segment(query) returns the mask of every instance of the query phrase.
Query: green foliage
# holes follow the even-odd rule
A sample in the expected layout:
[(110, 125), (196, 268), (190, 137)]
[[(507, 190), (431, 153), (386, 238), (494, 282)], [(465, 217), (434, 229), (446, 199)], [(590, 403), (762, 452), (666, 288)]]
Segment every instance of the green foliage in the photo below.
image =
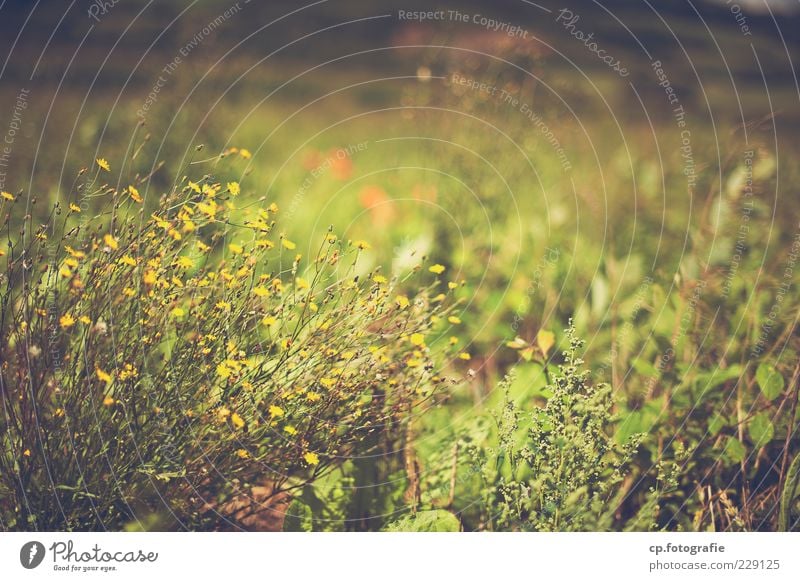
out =
[[(788, 470), (784, 487), (781, 495), (778, 530), (783, 531), (792, 531), (797, 530), (798, 523), (800, 523), (800, 495), (800, 455), (795, 457)], [(798, 515), (793, 522), (793, 515)]]
[(461, 530), (461, 525), (457, 517), (450, 512), (443, 510), (425, 510), (405, 517), (388, 525), (384, 530), (391, 532), (457, 532)]
[[(800, 348), (795, 316), (800, 302), (790, 271), (796, 257), (796, 200), (784, 190), (800, 180), (795, 144), (774, 150), (763, 132), (718, 132), (692, 115), (692, 151), (698, 163), (694, 199), (686, 199), (686, 166), (676, 146), (682, 136), (672, 119), (642, 127), (598, 113), (596, 99), (578, 98), (581, 124), (523, 71), (541, 71), (558, 78), (558, 94), (583, 95), (577, 85), (532, 48), (508, 43), (493, 53), (519, 65), (520, 69), (474, 55), (467, 64), (449, 51), (419, 52), (435, 75), (467, 74), (530, 104), (570, 157), (567, 171), (539, 128), (502, 100), (447, 82), (396, 79), (382, 89), (363, 83), (337, 94), (341, 72), (317, 70), (298, 91), (341, 96), (297, 115), (297, 84), (288, 85), (242, 120), (242, 108), (260, 93), (246, 90), (208, 115), (208, 103), (190, 74), (172, 76), (170, 93), (196, 95), (180, 107), (180, 124), (167, 98), (146, 117), (164, 167), (127, 159), (123, 173), (142, 190), (143, 205), (130, 207), (129, 192), (105, 185), (88, 171), (74, 184), (59, 182), (65, 166), (78, 168), (89, 146), (119, 160), (127, 149), (152, 152), (148, 142), (131, 149), (128, 112), (142, 106), (135, 90), (119, 96), (119, 105), (85, 107), (78, 123), (70, 115), (48, 114), (48, 102), (32, 100), (25, 116), (47, 118), (52, 135), (80, 135), (80, 146), (53, 143), (45, 156), (17, 141), (13, 163), (37, 167), (30, 190), (44, 195), (21, 211), (26, 193), (0, 199), (4, 296), (0, 375), (11, 415), (0, 418), (0, 463), (0, 513), (11, 528), (123, 526), (135, 530), (219, 525), (192, 493), (198, 487), (211, 506), (226, 505), (281, 473), (291, 494), (286, 530), (377, 530), (414, 508), (456, 513), (465, 530), (581, 529), (768, 530), (790, 527), (797, 512), (796, 460), (782, 490), (776, 466), (798, 455), (797, 414), (790, 381)], [(566, 376), (536, 338), (572, 318), (577, 334), (590, 340), (583, 355), (591, 377)], [(209, 225), (164, 202), (187, 168), (209, 173), (192, 188), (180, 179), (178, 191), (202, 218), (212, 192), (220, 213)], [(329, 224), (372, 243), (372, 249), (342, 242), (325, 245), (319, 279), (315, 277), (316, 241), (327, 240)], [(433, 290), (417, 279), (422, 257), (446, 267), (454, 287)], [(77, 194), (83, 214), (51, 214), (46, 192)], [(341, 368), (368, 373), (330, 391), (316, 381)], [(461, 323), (449, 323), (437, 293), (462, 300)], [(436, 376), (438, 345), (453, 338), (452, 361)], [(263, 274), (282, 291), (257, 300), (244, 294), (260, 287)], [(91, 255), (76, 268), (65, 262), (64, 242)], [(208, 153), (184, 165), (200, 126)], [(283, 85), (282, 74), (248, 75), (258, 87)], [(415, 496), (406, 459), (420, 463), (420, 501)], [(236, 199), (223, 184), (219, 175), (239, 176), (242, 192)], [(383, 305), (371, 311), (360, 302), (391, 286)], [(386, 106), (380, 117), (354, 114), (362, 103)], [(143, 282), (147, 261), (157, 258), (157, 285)], [(175, 278), (169, 269), (180, 256), (196, 262)], [(65, 314), (90, 318), (62, 330), (57, 320)], [(82, 247), (62, 238), (78, 220)], [(137, 264), (127, 272), (119, 262), (128, 245)], [(139, 68), (148, 83), (165, 58)], [(251, 270), (239, 287), (224, 287), (243, 267)], [(111, 249), (103, 238), (114, 226), (121, 249)], [(26, 509), (19, 478), (25, 478), (32, 505)], [(425, 344), (412, 349), (408, 337), (424, 333)], [(220, 272), (206, 287), (187, 282)], [(30, 246), (20, 243), (43, 233), (50, 238)], [(423, 139), (383, 139), (408, 134), (411, 127)], [(196, 240), (212, 247), (203, 253), (187, 244)], [(277, 246), (257, 257), (255, 243)], [(409, 299), (407, 310), (396, 309), (398, 294)], [(33, 374), (26, 378), (24, 358), (31, 358)], [(310, 333), (327, 316), (331, 327)], [(43, 463), (52, 456), (52, 483)], [(419, 416), (411, 408), (432, 401)], [(365, 144), (344, 157), (343, 147)], [(76, 274), (86, 290), (71, 287)], [(271, 404), (285, 415), (271, 418)], [(129, 363), (140, 377), (124, 374)], [(331, 115), (348, 123), (329, 125)]]
[(759, 448), (768, 444), (774, 438), (774, 426), (767, 413), (761, 412), (753, 417), (748, 426), (748, 432), (754, 445)]
[(766, 363), (763, 363), (758, 366), (756, 373), (756, 379), (763, 395), (771, 401), (778, 397), (783, 392), (785, 384), (784, 379), (780, 373), (776, 370), (774, 366)]
[[(627, 468), (642, 436), (633, 435), (621, 446), (613, 438), (612, 396), (609, 385), (593, 385), (579, 355), (581, 343), (571, 326), (564, 335), (569, 346), (563, 353), (564, 360), (553, 373), (547, 388), (549, 395), (543, 407), (523, 413), (508, 397), (498, 418), (499, 447), (495, 457), (485, 448), (473, 445), (471, 452), (485, 485), (482, 497), (484, 522), (487, 528), (494, 530), (575, 531), (586, 530), (607, 530), (612, 529), (615, 511), (619, 506), (620, 485), (627, 473)], [(507, 392), (509, 381), (500, 386)]]
[(447, 316), (443, 301), (428, 298), (439, 281), (417, 289), (412, 299), (377, 272), (355, 273), (365, 242), (342, 242), (329, 232), (307, 264), (292, 242), (273, 233), (276, 205), (243, 217), (230, 210), (240, 187), (206, 178), (180, 185), (160, 198), (159, 209), (146, 219), (140, 212), (141, 198), (133, 185), (120, 192), (100, 182), (100, 169), (80, 185), (93, 195), (107, 197), (110, 207), (85, 223), (76, 204), (46, 225), (25, 234), (11, 246), (0, 301), (0, 387), (4, 412), (0, 419), (0, 518), (9, 528), (46, 530), (210, 528), (247, 521), (256, 507), (242, 502), (256, 489), (269, 500), (313, 482), (349, 457), (375, 448), (384, 439), (397, 439), (410, 412), (420, 407), (436, 389), (434, 350), (407, 338), (436, 332), (431, 318)]

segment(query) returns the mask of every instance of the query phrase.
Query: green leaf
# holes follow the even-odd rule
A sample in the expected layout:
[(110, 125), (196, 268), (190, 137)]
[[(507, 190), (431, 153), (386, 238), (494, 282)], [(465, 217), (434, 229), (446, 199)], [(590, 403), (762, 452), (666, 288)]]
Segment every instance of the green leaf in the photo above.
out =
[[(778, 530), (783, 531), (790, 531), (790, 523), (792, 516), (792, 509), (795, 500), (800, 492), (800, 454), (793, 459), (787, 474), (784, 488), (781, 494), (781, 502), (779, 514), (779, 521)], [(792, 525), (791, 529), (794, 529), (794, 525)]]
[(774, 436), (774, 426), (768, 415), (762, 412), (758, 414), (753, 418), (748, 426), (748, 431), (751, 441), (758, 447), (762, 447), (769, 443)]
[(461, 527), (460, 522), (456, 516), (445, 510), (430, 510), (418, 512), (416, 515), (410, 515), (403, 518), (388, 525), (385, 530), (395, 532), (459, 532)]
[(785, 384), (784, 379), (778, 372), (774, 366), (766, 363), (763, 363), (758, 366), (756, 373), (756, 379), (763, 395), (771, 402), (783, 392)]
[(714, 415), (709, 423), (708, 428), (709, 432), (712, 436), (716, 436), (721, 430), (721, 429), (727, 425), (727, 421), (725, 417), (718, 413)]
[(728, 437), (723, 452), (723, 457), (733, 463), (739, 463), (746, 457), (746, 449), (742, 443), (736, 438), (732, 437)]
[(633, 360), (632, 364), (635, 370), (640, 374), (647, 377), (656, 377), (660, 375), (660, 373), (657, 368), (650, 363), (641, 358), (637, 358)]
[(295, 499), (290, 504), (286, 512), (283, 529), (284, 531), (293, 532), (308, 532), (313, 531), (313, 516), (311, 508), (306, 504)]

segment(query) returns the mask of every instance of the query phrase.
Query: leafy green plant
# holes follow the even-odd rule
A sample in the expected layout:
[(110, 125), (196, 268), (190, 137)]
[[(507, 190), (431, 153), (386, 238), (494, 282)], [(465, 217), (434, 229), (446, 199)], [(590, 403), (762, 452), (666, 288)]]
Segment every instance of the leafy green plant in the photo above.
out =
[[(635, 435), (622, 445), (616, 444), (613, 434), (612, 394), (609, 385), (592, 385), (579, 354), (582, 343), (571, 326), (566, 332), (567, 348), (563, 353), (564, 361), (552, 373), (546, 389), (547, 397), (544, 407), (524, 413), (507, 397), (498, 421), (499, 447), (495, 457), (482, 447), (473, 445), (471, 453), (483, 481), (483, 508), (485, 526), (493, 530), (533, 530), (538, 531), (607, 530), (612, 528), (615, 511), (619, 505), (622, 481), (626, 475), (626, 469), (641, 438)], [(509, 379), (500, 386), (508, 393)]]
[(355, 271), (366, 241), (343, 242), (330, 232), (308, 262), (285, 236), (275, 234), (276, 204), (245, 212), (237, 210), (238, 182), (224, 184), (208, 175), (197, 183), (186, 181), (160, 197), (155, 213), (142, 212), (141, 182), (119, 190), (100, 181), (109, 163), (98, 159), (96, 173), (86, 172), (78, 190), (110, 201), (105, 209), (85, 222), (79, 204), (56, 208), (50, 224), (28, 225), (6, 255), (0, 333), (0, 518), (11, 529), (63, 530), (120, 529), (133, 521), (137, 528), (207, 528), (247, 526), (248, 517), (319, 478), (354, 453), (372, 448), (378, 438), (402, 432), (406, 416), (429, 398), (436, 385), (434, 351), (425, 344), (426, 335), (437, 333), (432, 322), (447, 312), (444, 295), (430, 299), (439, 277), (410, 297), (377, 271), (359, 276)]
[(795, 530), (798, 522), (797, 518), (793, 521), (792, 516), (798, 512), (797, 505), (800, 494), (800, 455), (795, 457), (788, 470), (783, 490), (781, 496), (778, 529), (782, 531), (786, 531)]
[(461, 530), (461, 526), (457, 517), (450, 512), (441, 509), (437, 510), (431, 510), (421, 511), (403, 518), (388, 525), (385, 530), (391, 532), (457, 532)]

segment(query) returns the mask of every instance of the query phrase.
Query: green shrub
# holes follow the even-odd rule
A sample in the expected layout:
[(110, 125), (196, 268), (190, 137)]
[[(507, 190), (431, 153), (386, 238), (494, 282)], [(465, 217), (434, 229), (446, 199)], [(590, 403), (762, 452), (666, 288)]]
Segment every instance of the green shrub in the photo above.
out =
[(499, 443), (498, 450), (470, 443), (469, 454), (482, 481), (481, 507), (483, 527), (493, 530), (571, 531), (592, 530), (610, 530), (624, 490), (621, 486), (629, 463), (641, 437), (635, 434), (620, 446), (613, 437), (612, 393), (609, 385), (592, 385), (578, 353), (582, 343), (571, 326), (565, 333), (569, 344), (563, 354), (564, 362), (548, 375), (545, 406), (522, 412), (508, 395), (510, 377), (501, 386), (507, 396), (497, 420)]
[(5, 228), (13, 242), (3, 258), (8, 266), (1, 282), (0, 379), (3, 412), (0, 416), (0, 520), (11, 530), (64, 530), (181, 528), (197, 529), (239, 525), (257, 506), (249, 504), (234, 514), (224, 508), (260, 484), (268, 501), (304, 487), (353, 454), (373, 446), (376, 438), (399, 433), (410, 410), (426, 402), (439, 379), (434, 370), (435, 320), (445, 312), (445, 293), (431, 298), (439, 277), (410, 297), (394, 290), (394, 282), (377, 272), (356, 275), (359, 257), (369, 246), (364, 242), (341, 242), (330, 232), (310, 260), (296, 252), (296, 245), (275, 230), (275, 203), (256, 210), (236, 208), (239, 183), (223, 184), (208, 175), (197, 183), (186, 182), (159, 198), (155, 212), (143, 211), (142, 181), (120, 190), (100, 182), (109, 165), (100, 159), (96, 172), (83, 171), (77, 189), (85, 196), (110, 202), (89, 220), (78, 202), (55, 208), (50, 222), (37, 228), (28, 220), (20, 233), (12, 232), (13, 196), (5, 196)]

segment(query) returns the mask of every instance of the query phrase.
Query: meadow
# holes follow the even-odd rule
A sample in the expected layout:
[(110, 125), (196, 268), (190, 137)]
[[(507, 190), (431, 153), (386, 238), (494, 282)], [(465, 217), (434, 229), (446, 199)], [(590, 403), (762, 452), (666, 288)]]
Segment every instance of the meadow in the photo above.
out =
[[(72, 15), (42, 58), (34, 41), (13, 53), (2, 87), (2, 130), (18, 126), (1, 176), (0, 320), (0, 525), (5, 530), (566, 531), (570, 530), (795, 531), (800, 520), (798, 261), (800, 254), (796, 80), (781, 74), (785, 48), (774, 34), (755, 28), (761, 75), (735, 21), (716, 21), (713, 37), (695, 15), (672, 14), (690, 58), (680, 54), (652, 17), (631, 9), (628, 21), (647, 46), (615, 40), (616, 24), (579, 5), (580, 25), (631, 71), (624, 79), (563, 27), (511, 12), (494, 16), (545, 36), (520, 39), (476, 25), (399, 23), (389, 32), (358, 23), (344, 35), (323, 8), (315, 20), (294, 20), (274, 37), (248, 36), (270, 9), (247, 21), (245, 4), (209, 28), (228, 6), (209, 1), (168, 27), (154, 16), (137, 21), (135, 41), (123, 30), (133, 13), (121, 3), (98, 21), (88, 44), (69, 54), (86, 23)], [(323, 26), (332, 26), (301, 51), (285, 44)], [(350, 4), (341, 21), (363, 15)]]

